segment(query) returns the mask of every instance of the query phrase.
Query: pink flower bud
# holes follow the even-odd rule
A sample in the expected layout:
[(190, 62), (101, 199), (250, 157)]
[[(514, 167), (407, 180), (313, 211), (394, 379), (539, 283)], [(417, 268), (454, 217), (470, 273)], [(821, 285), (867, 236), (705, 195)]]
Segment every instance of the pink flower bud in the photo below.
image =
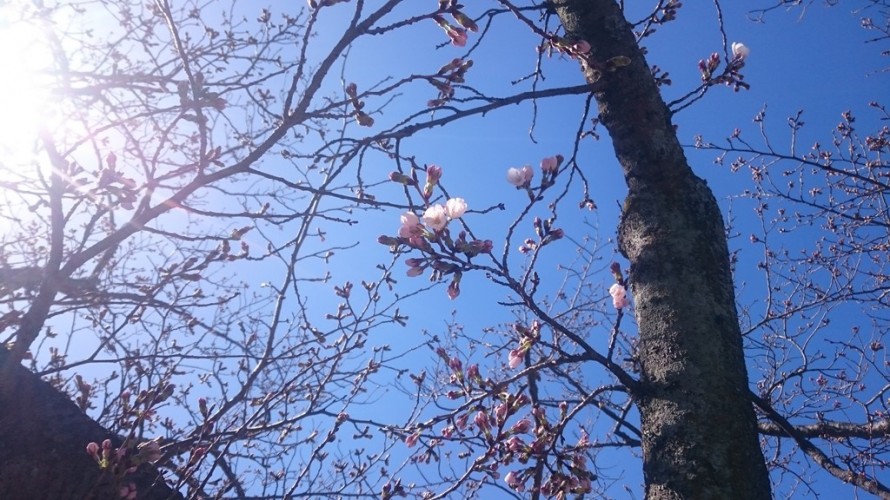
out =
[(419, 432), (416, 432), (412, 434), (407, 436), (404, 441), (405, 441), (406, 446), (410, 448), (415, 446), (417, 443), (420, 436)]
[(510, 488), (517, 492), (523, 492), (525, 488), (525, 484), (522, 480), (522, 476), (514, 471), (510, 471), (505, 477), (505, 481)]
[(544, 158), (541, 162), (541, 170), (546, 173), (555, 172), (558, 168), (559, 165), (557, 161), (557, 156), (552, 156), (554, 157), (550, 157)]
[(523, 418), (515, 423), (511, 428), (511, 432), (518, 434), (527, 433), (531, 428), (531, 423), (527, 418)]
[(518, 436), (514, 435), (509, 438), (506, 443), (505, 443), (510, 452), (517, 453), (522, 451), (525, 447), (525, 443)]
[(449, 367), (454, 371), (461, 371), (462, 369), (462, 362), (457, 357), (451, 359), (449, 362)]
[(427, 176), (427, 183), (436, 185), (442, 176), (443, 171), (442, 168), (433, 164), (428, 166), (426, 170)]
[(509, 352), (508, 359), (508, 364), (511, 369), (515, 369), (522, 364), (524, 357), (524, 351), (519, 349), (514, 349)]
[(459, 429), (463, 429), (466, 428), (467, 423), (468, 419), (468, 414), (463, 414), (459, 416), (458, 417), (455, 422), (455, 426)]
[(460, 295), (460, 291), (459, 282), (458, 276), (456, 276), (449, 285), (447, 292), (448, 297), (452, 300), (456, 299)]
[(482, 411), (478, 411), (474, 417), (474, 422), (480, 430), (486, 430), (490, 428), (490, 424), (487, 415)]
[(98, 461), (99, 459), (98, 450), (99, 452), (99, 446), (98, 444), (94, 442), (90, 442), (86, 447), (86, 449), (87, 453), (93, 457), (94, 459)]

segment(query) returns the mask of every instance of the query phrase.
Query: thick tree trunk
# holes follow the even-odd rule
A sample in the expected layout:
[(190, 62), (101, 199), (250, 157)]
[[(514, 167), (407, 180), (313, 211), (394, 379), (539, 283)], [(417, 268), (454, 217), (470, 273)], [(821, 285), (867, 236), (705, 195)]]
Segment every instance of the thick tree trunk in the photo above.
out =
[[(552, 0), (569, 37), (590, 43), (592, 64), (584, 67), (588, 82), (598, 80), (605, 90), (596, 94), (601, 122), (609, 131), (629, 189), (619, 230), (621, 251), (631, 263), (630, 277), (640, 335), (641, 389), (635, 396), (641, 415), (646, 493), (648, 499), (770, 499), (770, 482), (758, 441), (755, 413), (747, 395), (748, 384), (722, 217), (712, 192), (691, 170), (674, 131), (670, 116), (631, 29), (615, 0)], [(630, 64), (611, 71), (598, 71), (592, 67), (619, 56), (629, 57)]]
[[(17, 363), (11, 361), (10, 353), (0, 346), (0, 498), (7, 500), (51, 500), (120, 498), (119, 487), (108, 474), (103, 474), (98, 464), (85, 450), (89, 442), (101, 443), (106, 438), (111, 439), (115, 447), (120, 447), (122, 440), (110, 434), (81, 411), (72, 401), (35, 375)], [(169, 488), (153, 467), (143, 464), (137, 471), (126, 476), (123, 484), (133, 483), (137, 489), (137, 499), (174, 499), (182, 497)]]

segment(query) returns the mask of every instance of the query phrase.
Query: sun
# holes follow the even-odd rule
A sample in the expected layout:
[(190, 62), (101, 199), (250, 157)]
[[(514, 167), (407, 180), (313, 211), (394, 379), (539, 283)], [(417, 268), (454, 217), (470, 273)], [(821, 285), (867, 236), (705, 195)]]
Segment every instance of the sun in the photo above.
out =
[(28, 206), (30, 202), (23, 193), (17, 191), (20, 182), (34, 179), (37, 175), (37, 167), (40, 163), (38, 139), (41, 129), (52, 129), (53, 105), (56, 100), (52, 98), (52, 71), (54, 60), (46, 32), (42, 30), (40, 25), (22, 18), (21, 7), (12, 2), (0, 2), (0, 237), (22, 226), (21, 220), (28, 217)]
[(41, 129), (50, 117), (52, 104), (51, 77), (54, 60), (52, 52), (45, 33), (40, 26), (32, 22), (15, 18), (14, 7), (0, 5), (0, 67), (2, 71), (0, 78), (0, 151), (5, 157), (0, 164), (22, 159), (29, 153), (33, 154), (35, 142)]

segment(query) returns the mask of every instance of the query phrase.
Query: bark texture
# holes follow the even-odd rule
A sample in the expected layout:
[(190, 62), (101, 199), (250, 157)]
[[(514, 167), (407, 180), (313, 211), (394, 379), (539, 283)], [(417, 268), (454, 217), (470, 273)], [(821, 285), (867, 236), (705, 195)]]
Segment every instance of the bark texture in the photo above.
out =
[[(92, 499), (119, 498), (118, 486), (107, 475), (103, 475), (98, 465), (85, 449), (89, 442), (100, 443), (109, 437), (117, 448), (123, 442), (117, 436), (113, 436), (86, 415), (66, 396), (17, 363), (11, 361), (10, 353), (0, 346), (0, 498), (7, 500), (31, 500)], [(174, 499), (182, 497), (169, 488), (153, 467), (143, 464), (137, 471), (127, 476), (125, 482), (136, 484), (139, 499)]]
[[(635, 396), (641, 415), (646, 493), (648, 499), (770, 499), (770, 482), (758, 440), (755, 413), (747, 395), (748, 383), (722, 216), (711, 190), (690, 168), (678, 140), (667, 109), (629, 25), (615, 0), (552, 0), (569, 38), (588, 41), (592, 48), (590, 63), (582, 63), (588, 82), (599, 81), (603, 90), (596, 93), (601, 123), (608, 129), (629, 190), (619, 230), (619, 248), (631, 264), (630, 276), (640, 336), (641, 385)], [(625, 56), (631, 64), (610, 71), (601, 69), (611, 58)]]

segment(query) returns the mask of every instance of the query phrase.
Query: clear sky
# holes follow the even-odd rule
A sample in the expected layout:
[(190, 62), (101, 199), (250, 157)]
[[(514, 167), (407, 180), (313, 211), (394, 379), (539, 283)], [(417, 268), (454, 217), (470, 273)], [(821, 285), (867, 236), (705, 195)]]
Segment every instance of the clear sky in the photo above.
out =
[[(799, 139), (804, 148), (816, 140), (826, 142), (844, 110), (853, 110), (862, 129), (874, 129), (880, 122), (867, 103), (888, 99), (886, 44), (865, 44), (871, 34), (860, 27), (860, 19), (869, 12), (853, 12), (854, 7), (868, 2), (851, 2), (827, 9), (819, 0), (805, 8), (777, 9), (757, 23), (749, 9), (770, 6), (773, 1), (721, 1), (727, 43), (742, 42), (751, 49), (743, 73), (751, 88), (737, 93), (726, 87), (715, 87), (700, 101), (674, 117), (682, 144), (693, 145), (697, 134), (718, 143), (739, 127), (746, 138), (759, 133), (752, 119), (761, 109), (767, 109), (767, 130), (777, 149), (787, 148), (787, 117), (803, 109), (806, 126)], [(536, 109), (526, 103), (423, 132), (402, 142), (402, 153), (414, 155), (418, 164), (435, 164), (444, 168), (442, 183), (450, 195), (465, 198), (471, 209), (464, 218), (478, 238), (493, 240), (495, 249), (505, 248), (505, 230), (526, 206), (527, 196), (506, 183), (506, 169), (531, 164), (536, 170), (542, 158), (559, 153), (570, 157), (583, 111), (584, 95), (541, 100)], [(335, 71), (343, 75), (326, 83), (329, 93), (338, 94), (342, 83), (355, 82), (361, 91), (411, 73), (429, 73), (454, 58), (469, 56), (475, 63), (467, 74), (467, 85), (496, 98), (532, 89), (530, 79), (510, 84), (535, 71), (537, 38), (511, 16), (498, 16), (478, 48), (472, 33), (466, 48), (451, 46), (441, 29), (427, 21), (386, 36), (364, 38)], [(591, 271), (586, 282), (599, 297), (598, 324), (591, 328), (592, 345), (604, 348), (615, 314), (606, 291), (612, 282), (607, 266), (614, 260), (626, 264), (617, 253), (614, 238), (625, 186), (604, 129), (600, 128), (601, 140), (584, 139), (575, 157), (590, 182), (590, 195), (599, 208), (592, 211), (576, 209), (583, 195), (575, 182), (559, 206), (556, 223), (568, 237), (549, 246), (537, 268), (545, 277), (542, 296), (578, 285), (565, 267), (590, 257)], [(505, 369), (507, 351), (488, 356), (480, 346), (498, 338), (485, 329), (504, 325), (523, 315), (498, 304), (510, 300), (506, 290), (493, 285), (482, 273), (469, 273), (463, 277), (461, 296), (452, 302), (446, 295), (447, 281), (432, 290), (406, 300), (400, 307), (410, 318), (406, 328), (386, 327), (372, 333), (371, 343), (391, 343), (396, 351), (413, 348), (432, 335), (448, 337), (447, 324), (461, 322), (465, 336), (477, 339), (477, 345), (461, 344), (465, 364), (479, 362), (489, 370)], [(644, 41), (649, 62), (668, 72), (674, 84), (662, 90), (669, 102), (699, 85), (698, 60), (725, 50), (713, 2), (685, 2), (678, 18)], [(330, 287), (348, 280), (356, 283), (375, 275), (373, 265), (392, 259), (376, 237), (398, 232), (400, 210), (384, 209), (354, 215), (361, 222), (347, 230), (331, 225), (324, 245), (352, 247), (337, 251), (328, 269), (310, 260), (296, 271), (303, 277), (317, 277), (329, 269), (335, 279), (312, 286), (306, 300), (320, 315), (338, 302)], [(713, 162), (716, 153), (687, 149), (693, 169), (710, 183), (726, 213), (734, 209), (732, 251), (740, 250), (736, 276), (739, 303), (756, 313), (766, 291), (757, 265), (760, 249), (751, 245), (748, 236), (761, 230), (748, 201), (738, 196), (752, 188), (750, 175)], [(0, 84), (0, 102), (8, 111), (0, 116), (0, 150), (19, 155), (26, 140), (17, 135), (33, 126), (20, 119), (33, 96), (20, 79)], [(389, 127), (436, 95), (436, 88), (422, 82), (404, 89), (394, 100), (366, 98), (376, 122), (372, 132)], [(608, 492), (613, 497), (642, 496), (640, 460), (626, 453), (604, 452), (599, 465), (615, 482)], [(33, 76), (32, 65), (41, 58), (38, 48), (29, 58), (13, 47), (28, 43), (31, 34), (17, 31), (14, 21), (0, 21), (0, 64)], [(396, 387), (381, 387), (367, 399), (375, 404), (354, 411), (403, 424), (408, 417), (405, 395)], [(576, 61), (556, 55), (543, 60), (544, 79), (536, 84), (543, 89), (583, 84)], [(395, 163), (379, 154), (363, 163), (363, 176), (379, 198), (401, 202), (399, 190), (384, 182)], [(270, 293), (263, 284), (277, 280), (282, 269), (274, 264), (236, 264), (227, 268), (254, 293)], [(322, 18), (309, 58), (322, 58), (346, 19), (347, 6), (334, 6)], [(531, 218), (551, 214), (540, 204), (522, 221), (509, 245), (511, 265), (520, 270), (525, 258), (516, 249), (525, 236), (532, 236)], [(436, 363), (435, 354), (422, 348), (397, 361), (415, 373)], [(851, 491), (834, 479), (818, 473), (815, 489), (826, 498), (847, 497)], [(402, 276), (407, 267), (397, 264), (397, 293), (405, 295), (428, 284), (426, 278)], [(794, 250), (810, 248), (813, 232), (803, 231), (784, 240)], [(794, 478), (783, 477), (781, 492), (796, 498), (812, 498), (812, 492), (794, 489)], [(473, 17), (481, 16), (490, 2), (467, 2), (466, 13)], [(854, 323), (842, 307), (832, 318), (841, 329)], [(266, 242), (254, 232), (245, 239), (256, 249)], [(633, 321), (626, 315), (622, 328), (633, 337)], [(225, 196), (214, 192), (203, 200), (208, 206)], [(288, 170), (270, 158), (263, 168)], [(417, 116), (417, 121), (446, 115), (446, 111)], [(247, 17), (256, 18), (253, 6), (241, 5)], [(174, 225), (186, 223), (176, 214), (164, 223)], [(602, 376), (596, 367), (585, 368), (593, 379)], [(864, 414), (850, 409), (850, 418), (860, 422)], [(457, 88), (456, 98), (472, 96), (466, 89)], [(396, 458), (409, 451), (395, 447)], [(480, 213), (503, 203), (504, 209)], [(495, 491), (483, 498), (498, 498)]]

